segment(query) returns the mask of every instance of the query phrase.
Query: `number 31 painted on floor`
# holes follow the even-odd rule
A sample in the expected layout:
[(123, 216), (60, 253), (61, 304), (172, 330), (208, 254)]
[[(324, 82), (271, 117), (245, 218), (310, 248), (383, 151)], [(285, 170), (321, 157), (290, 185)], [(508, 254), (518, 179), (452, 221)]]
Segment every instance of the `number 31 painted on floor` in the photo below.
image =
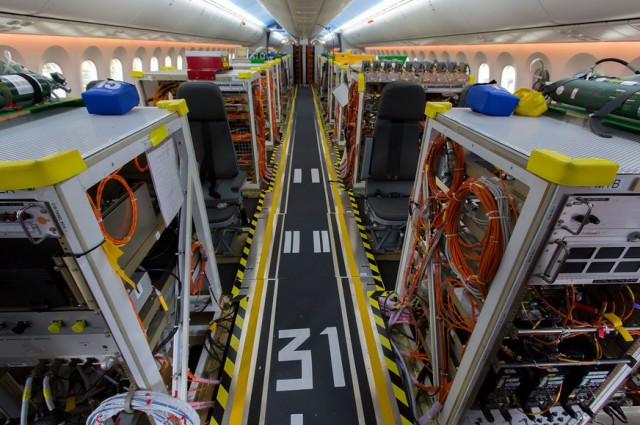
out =
[[(280, 330), (278, 336), (281, 339), (294, 338), (278, 352), (278, 362), (301, 361), (301, 377), (290, 379), (279, 379), (276, 383), (276, 391), (295, 391), (313, 389), (312, 355), (310, 350), (297, 350), (310, 336), (310, 328)], [(337, 331), (337, 327), (328, 327), (320, 334), (328, 336), (329, 346), (333, 377), (334, 387), (345, 387), (345, 380)]]

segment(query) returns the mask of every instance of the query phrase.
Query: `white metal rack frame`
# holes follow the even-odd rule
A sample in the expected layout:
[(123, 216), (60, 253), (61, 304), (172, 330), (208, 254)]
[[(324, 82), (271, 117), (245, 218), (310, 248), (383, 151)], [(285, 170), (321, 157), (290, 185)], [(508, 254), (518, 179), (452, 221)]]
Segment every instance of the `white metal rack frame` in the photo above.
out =
[[(250, 148), (237, 153), (240, 155), (245, 154), (251, 155), (250, 174), (254, 176), (252, 180), (248, 180), (243, 189), (257, 190), (263, 182), (260, 173), (260, 160), (266, 166), (266, 157), (261, 158), (259, 153), (256, 120), (252, 118), (255, 114), (253, 92), (253, 85), (258, 84), (259, 73), (249, 69), (245, 70), (239, 70), (223, 71), (216, 74), (216, 80), (212, 80), (221, 90), (226, 97), (236, 93), (246, 97), (246, 108), (250, 118), (246, 120), (246, 126), (250, 131), (251, 135), (248, 141)], [(132, 73), (142, 101), (153, 99), (155, 93), (163, 82), (180, 82), (188, 80), (186, 70), (175, 70), (171, 71), (158, 71), (145, 73), (136, 71)]]
[[(66, 255), (74, 257), (77, 265), (75, 276), (82, 279), (87, 286), (118, 348), (120, 360), (126, 365), (136, 387), (153, 391), (168, 392), (142, 328), (121, 277), (111, 264), (107, 250), (103, 249), (105, 240), (87, 196), (87, 190), (140, 155), (162, 149), (176, 150), (180, 192), (174, 196), (183, 198), (179, 205), (179, 238), (178, 275), (183, 283), (180, 295), (181, 315), (178, 328), (173, 338), (173, 375), (171, 392), (186, 401), (188, 380), (187, 373), (189, 326), (189, 284), (191, 277), (190, 256), (193, 233), (209, 253), (214, 252), (198, 173), (186, 115), (155, 108), (136, 107), (124, 116), (107, 116), (89, 115), (84, 107), (0, 131), (0, 143), (3, 147), (0, 156), (3, 165), (23, 170), (21, 175), (28, 176), (38, 171), (39, 164), (46, 163), (58, 169), (68, 168), (65, 162), (57, 163), (57, 158), (47, 159), (49, 155), (70, 152), (76, 164), (84, 164), (85, 170), (52, 182), (32, 188), (8, 187), (8, 180), (4, 180), (0, 202), (16, 202), (31, 201), (46, 205), (50, 212), (57, 235), (61, 248)], [(208, 261), (205, 269), (210, 295), (218, 300), (221, 294), (220, 281), (215, 262)], [(171, 202), (171, 199), (161, 199), (162, 190), (156, 190), (159, 203)], [(214, 302), (214, 310), (220, 311)]]
[[(413, 213), (408, 222), (396, 288), (398, 294), (406, 293), (409, 283), (408, 276), (414, 273), (422, 255), (428, 258), (417, 290), (426, 302), (428, 323), (422, 330), (430, 366), (434, 372), (423, 384), (449, 392), (426, 416), (437, 420), (438, 424), (487, 423), (476, 401), (488, 370), (500, 364), (497, 354), (505, 339), (513, 336), (516, 313), (524, 314), (527, 294), (532, 293), (531, 285), (585, 292), (590, 288), (605, 290), (608, 285), (633, 285), (634, 291), (640, 282), (640, 266), (636, 267), (640, 244), (632, 237), (640, 226), (637, 210), (640, 206), (640, 151), (634, 136), (618, 130), (612, 139), (599, 138), (584, 127), (556, 117), (488, 117), (462, 108), (448, 111), (427, 122), (412, 201)], [(487, 284), (486, 296), (472, 308), (459, 295), (454, 308), (469, 317), (474, 309), (475, 320), (467, 339), (451, 337), (453, 346), (443, 348), (444, 338), (439, 326), (443, 319), (436, 307), (442, 294), (435, 291), (437, 265), (432, 256), (433, 251), (449, 244), (447, 234), (438, 245), (431, 245), (429, 234), (419, 236), (417, 224), (420, 216), (434, 226), (435, 216), (417, 206), (438, 202), (429, 188), (425, 161), (429, 147), (439, 137), (446, 137), (460, 145), (464, 152), (464, 175), (497, 181), (496, 172), (501, 176), (518, 212), (517, 220), (511, 215), (511, 234), (494, 277)], [(584, 363), (586, 368), (610, 364), (608, 378), (584, 404), (597, 414), (626, 380), (640, 358), (640, 340), (632, 335), (622, 341), (625, 325), (635, 330), (640, 323), (637, 314), (630, 315), (618, 325), (615, 319), (599, 321), (600, 344), (607, 353), (599, 360)], [(619, 164), (619, 171), (582, 172), (579, 165), (563, 177), (539, 176), (530, 171), (532, 153), (538, 155), (539, 149), (550, 149), (572, 158), (603, 158)], [(527, 415), (515, 408), (509, 410), (514, 421), (535, 419), (544, 423), (556, 423), (543, 415), (543, 406)], [(587, 263), (596, 265), (564, 267), (574, 261), (571, 249), (593, 247)], [(554, 390), (547, 410), (553, 417), (566, 415), (557, 399), (566, 395)], [(437, 162), (438, 173), (452, 172), (451, 150)], [(468, 233), (474, 233), (470, 210), (459, 219)], [(590, 417), (585, 413), (579, 412), (566, 423), (589, 423)], [(514, 366), (536, 371), (546, 366), (545, 362), (518, 365), (513, 359)], [(496, 423), (511, 423), (496, 411)], [(559, 369), (569, 369), (573, 364), (560, 362)], [(425, 242), (416, 248), (417, 237), (424, 238)], [(611, 246), (620, 252), (612, 260)], [(437, 184), (446, 193), (444, 179)], [(568, 335), (572, 332), (569, 325), (561, 334)], [(566, 176), (573, 178), (576, 172), (578, 181), (565, 180)], [(541, 335), (556, 329), (539, 329)], [(443, 273), (453, 273), (454, 268), (447, 268)], [(542, 168), (554, 168), (550, 162)], [(586, 286), (577, 287), (573, 280)], [(449, 254), (441, 254), (446, 262)], [(607, 173), (612, 177), (599, 177)], [(438, 371), (448, 371), (446, 376)]]

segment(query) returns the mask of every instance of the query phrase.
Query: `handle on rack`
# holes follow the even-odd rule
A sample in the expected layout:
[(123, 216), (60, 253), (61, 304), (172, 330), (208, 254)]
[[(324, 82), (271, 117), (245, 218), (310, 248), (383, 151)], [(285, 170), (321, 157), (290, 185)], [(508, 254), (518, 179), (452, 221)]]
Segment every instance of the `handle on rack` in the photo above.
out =
[(42, 237), (38, 239), (34, 239), (29, 230), (23, 218), (23, 214), (32, 207), (37, 206), (33, 203), (30, 204), (17, 212), (17, 220), (27, 237), (30, 243), (36, 245), (42, 243), (49, 235), (45, 233)]
[(548, 283), (553, 283), (559, 275), (561, 269), (565, 262), (568, 257), (570, 251), (565, 241), (559, 239), (553, 242), (558, 245), (551, 259), (544, 272), (538, 275), (543, 280)]
[(581, 233), (585, 225), (589, 222), (589, 218), (593, 209), (593, 204), (590, 202), (580, 197), (576, 197), (576, 201), (587, 206), (587, 211), (577, 230), (575, 231), (571, 230), (568, 226), (564, 225), (561, 228), (567, 231), (571, 234), (575, 236)]

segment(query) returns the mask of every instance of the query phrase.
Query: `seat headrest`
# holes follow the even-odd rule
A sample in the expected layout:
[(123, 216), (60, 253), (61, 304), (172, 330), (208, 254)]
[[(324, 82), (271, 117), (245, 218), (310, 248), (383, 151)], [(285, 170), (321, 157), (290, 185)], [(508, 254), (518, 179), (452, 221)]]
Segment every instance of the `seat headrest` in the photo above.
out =
[(400, 81), (387, 84), (382, 90), (378, 110), (378, 119), (384, 119), (394, 121), (420, 121), (424, 118), (425, 104), (425, 91), (418, 83), (405, 81)]
[(186, 100), (189, 110), (188, 117), (190, 121), (227, 121), (227, 116), (223, 96), (218, 86), (213, 81), (186, 81), (179, 86), (176, 94), (177, 98), (182, 98)]

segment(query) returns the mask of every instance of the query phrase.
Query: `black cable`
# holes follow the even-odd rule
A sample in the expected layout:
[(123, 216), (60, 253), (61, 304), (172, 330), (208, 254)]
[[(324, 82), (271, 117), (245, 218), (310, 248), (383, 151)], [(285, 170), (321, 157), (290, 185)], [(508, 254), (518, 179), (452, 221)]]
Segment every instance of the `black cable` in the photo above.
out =
[(176, 301), (176, 306), (174, 310), (174, 326), (165, 339), (158, 343), (152, 352), (153, 355), (155, 355), (163, 349), (173, 337), (176, 333), (179, 327), (180, 318), (181, 314), (180, 309), (180, 302), (182, 290), (183, 285), (181, 279), (173, 272), (169, 270), (165, 269), (143, 269), (142, 267), (138, 267), (140, 270), (148, 272), (161, 272), (173, 276), (176, 280), (178, 288), (177, 288), (175, 297)]

